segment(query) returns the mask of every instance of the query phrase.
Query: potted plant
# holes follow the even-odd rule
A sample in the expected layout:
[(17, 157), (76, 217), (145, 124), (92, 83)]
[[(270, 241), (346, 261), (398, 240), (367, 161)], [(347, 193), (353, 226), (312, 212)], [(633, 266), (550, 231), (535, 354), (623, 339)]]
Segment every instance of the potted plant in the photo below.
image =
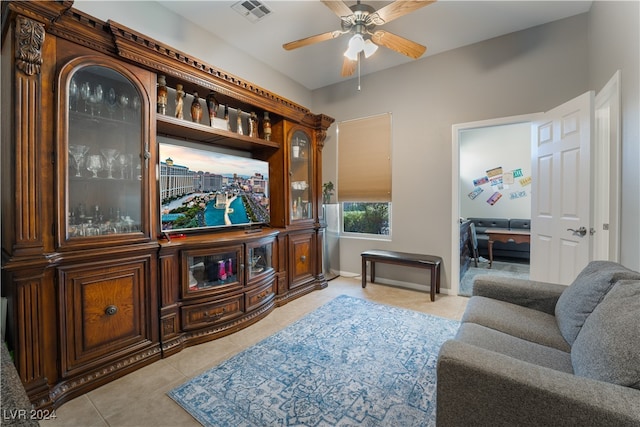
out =
[(325, 204), (329, 204), (331, 199), (331, 197), (334, 193), (334, 185), (330, 180), (329, 182), (323, 183), (323, 203)]

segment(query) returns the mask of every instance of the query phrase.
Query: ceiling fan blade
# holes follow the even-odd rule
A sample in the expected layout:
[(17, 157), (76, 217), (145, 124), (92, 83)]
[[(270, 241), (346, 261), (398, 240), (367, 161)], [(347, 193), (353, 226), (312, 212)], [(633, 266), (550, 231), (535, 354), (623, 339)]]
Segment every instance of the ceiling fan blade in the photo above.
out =
[(384, 30), (378, 30), (372, 35), (371, 39), (375, 44), (384, 46), (414, 59), (419, 58), (426, 51), (426, 47), (417, 43)]
[(343, 61), (343, 63), (341, 73), (342, 77), (346, 77), (351, 76), (354, 72), (358, 61), (354, 61), (349, 59), (345, 57)]
[(310, 45), (316, 43), (336, 38), (343, 34), (343, 32), (338, 30), (329, 32), (312, 36), (291, 42), (283, 44), (283, 48), (286, 50), (291, 50), (302, 47)]
[(335, 0), (323, 0), (322, 3), (334, 12), (337, 16), (341, 18), (353, 14), (353, 12), (343, 1)]
[(374, 19), (375, 25), (382, 25), (383, 23), (387, 23), (391, 21), (435, 2), (435, 0), (396, 0), (396, 1), (381, 8), (372, 15), (375, 15), (383, 21), (381, 22)]

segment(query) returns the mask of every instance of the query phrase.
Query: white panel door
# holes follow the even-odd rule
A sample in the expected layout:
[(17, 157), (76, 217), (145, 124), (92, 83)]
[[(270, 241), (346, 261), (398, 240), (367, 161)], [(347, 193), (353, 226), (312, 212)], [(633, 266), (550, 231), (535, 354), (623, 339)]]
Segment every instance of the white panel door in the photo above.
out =
[(555, 283), (570, 284), (589, 261), (590, 251), (591, 205), (590, 201), (591, 181), (591, 141), (593, 117), (593, 92), (588, 92), (546, 113), (532, 124), (532, 212), (531, 235), (531, 260), (530, 279)]

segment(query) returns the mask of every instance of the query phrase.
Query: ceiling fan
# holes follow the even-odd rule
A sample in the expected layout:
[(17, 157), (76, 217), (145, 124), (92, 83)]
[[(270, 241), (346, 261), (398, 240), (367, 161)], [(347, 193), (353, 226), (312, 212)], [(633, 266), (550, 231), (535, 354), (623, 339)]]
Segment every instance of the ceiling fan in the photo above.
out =
[(341, 74), (344, 78), (353, 74), (361, 52), (367, 57), (373, 54), (379, 46), (384, 46), (414, 59), (418, 58), (426, 51), (426, 47), (422, 45), (384, 30), (375, 28), (430, 4), (436, 0), (397, 0), (377, 10), (370, 6), (362, 3), (358, 0), (356, 5), (348, 6), (342, 1), (330, 0), (321, 1), (341, 19), (341, 30), (330, 31), (325, 33), (312, 36), (284, 44), (283, 49), (291, 50), (324, 41), (336, 38), (345, 34), (352, 34), (347, 51), (345, 51)]

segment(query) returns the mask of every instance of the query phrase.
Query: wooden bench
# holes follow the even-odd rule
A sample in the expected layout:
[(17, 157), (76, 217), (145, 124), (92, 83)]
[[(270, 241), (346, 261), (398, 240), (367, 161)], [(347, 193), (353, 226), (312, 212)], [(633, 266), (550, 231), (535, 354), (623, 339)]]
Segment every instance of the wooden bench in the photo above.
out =
[(375, 262), (408, 266), (419, 268), (430, 269), (430, 295), (431, 301), (435, 301), (435, 294), (440, 292), (440, 267), (442, 263), (442, 258), (437, 256), (409, 253), (381, 250), (369, 250), (361, 253), (362, 261), (362, 288), (366, 288), (366, 271), (367, 261), (370, 261), (370, 268), (371, 284), (375, 281)]

